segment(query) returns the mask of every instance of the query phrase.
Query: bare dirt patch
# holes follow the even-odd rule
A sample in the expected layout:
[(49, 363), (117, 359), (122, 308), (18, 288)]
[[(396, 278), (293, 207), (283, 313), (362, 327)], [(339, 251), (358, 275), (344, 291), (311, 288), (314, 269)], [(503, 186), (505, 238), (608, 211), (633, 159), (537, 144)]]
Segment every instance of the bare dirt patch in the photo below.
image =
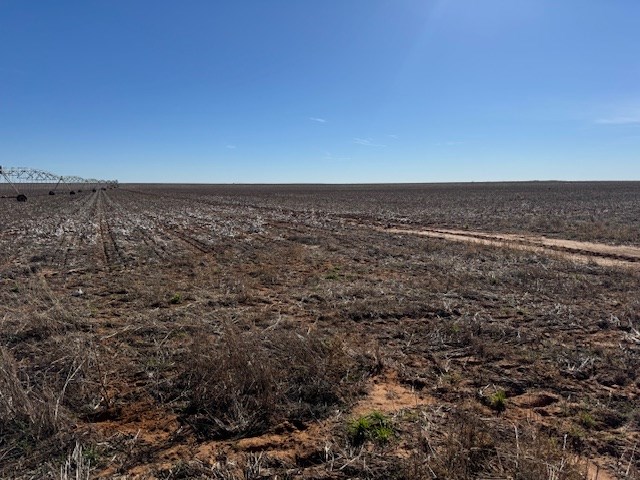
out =
[(385, 228), (380, 231), (399, 234), (410, 234), (452, 241), (474, 243), (491, 246), (512, 248), (530, 251), (542, 254), (558, 254), (573, 261), (590, 262), (605, 266), (640, 268), (640, 247), (622, 246), (616, 246), (591, 242), (549, 238), (542, 236), (536, 236), (517, 234), (497, 234), (475, 231), (432, 229), (416, 230), (400, 228)]

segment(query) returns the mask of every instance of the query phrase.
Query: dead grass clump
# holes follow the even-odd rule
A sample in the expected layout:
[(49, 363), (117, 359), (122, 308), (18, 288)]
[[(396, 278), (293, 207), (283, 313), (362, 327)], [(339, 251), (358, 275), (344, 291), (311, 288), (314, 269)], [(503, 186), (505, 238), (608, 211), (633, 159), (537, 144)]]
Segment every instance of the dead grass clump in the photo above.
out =
[(60, 466), (60, 480), (89, 480), (91, 471), (91, 461), (83, 451), (82, 446), (79, 442), (76, 442), (75, 446), (72, 451), (70, 451), (63, 465)]
[(260, 331), (253, 329), (244, 332), (229, 326), (218, 339), (204, 338), (194, 343), (185, 358), (184, 367), (175, 385), (186, 392), (187, 404), (183, 419), (190, 424), (203, 436), (209, 438), (239, 438), (263, 433), (273, 426), (286, 421), (300, 425), (311, 419), (326, 416), (332, 407), (349, 403), (363, 390), (363, 382), (371, 368), (372, 360), (349, 350), (344, 341), (337, 338), (323, 337), (313, 333), (301, 333), (283, 328)]
[[(303, 461), (333, 474), (340, 472), (347, 478), (419, 479), (426, 478), (469, 480), (482, 478), (532, 480), (584, 480), (586, 464), (561, 438), (552, 437), (531, 424), (509, 422), (499, 418), (483, 418), (481, 411), (455, 410), (440, 406), (425, 410), (406, 410), (391, 417), (375, 414), (356, 419), (345, 429)], [(369, 442), (354, 442), (354, 434), (374, 441), (374, 434), (384, 441)], [(329, 475), (316, 478), (344, 478)], [(376, 417), (382, 421), (373, 421)]]
[(64, 336), (56, 335), (38, 343), (23, 343), (13, 349), (12, 354), (23, 365), (22, 374), (28, 383), (31, 392), (43, 392), (53, 403), (58, 416), (63, 410), (77, 417), (91, 420), (105, 414), (113, 404), (110, 384), (115, 363), (106, 359), (113, 359), (113, 352), (102, 345), (94, 343), (81, 334), (69, 334)]
[(422, 477), (467, 479), (484, 478), (515, 478), (523, 480), (555, 479), (574, 480), (583, 479), (584, 465), (579, 465), (577, 456), (556, 439), (546, 435), (530, 425), (505, 425), (487, 421), (469, 412), (459, 412), (453, 414), (447, 421), (442, 442), (431, 442), (424, 439), (403, 466), (408, 476)]
[(75, 336), (63, 337), (57, 336), (36, 345), (22, 345), (23, 349), (0, 347), (0, 478), (5, 478), (10, 469), (22, 469), (39, 473), (30, 478), (41, 478), (42, 468), (51, 467), (51, 459), (56, 459), (71, 449), (79, 432), (78, 425), (82, 420), (94, 421), (110, 414), (113, 401), (107, 380), (113, 370), (106, 368), (105, 352), (100, 347)]
[(61, 403), (77, 415), (88, 420), (95, 420), (108, 413), (113, 406), (114, 400), (111, 390), (112, 364), (107, 360), (109, 353), (99, 346), (88, 344), (85, 351), (79, 350), (83, 347), (83, 343), (76, 343), (72, 346), (78, 349), (67, 356), (60, 358), (57, 371), (51, 373), (53, 378), (60, 393)]
[(17, 345), (27, 342), (40, 341), (48, 338), (53, 335), (61, 334), (78, 329), (80, 325), (75, 315), (66, 308), (56, 297), (43, 277), (31, 278), (25, 290), (20, 292), (19, 301), (25, 304), (24, 312), (12, 309), (11, 313), (0, 319), (0, 341), (5, 344)]
[(52, 416), (46, 411), (40, 411), (29, 396), (28, 392), (20, 378), (16, 362), (10, 352), (5, 347), (0, 347), (0, 426), (3, 436), (27, 431), (24, 427), (33, 426), (30, 430), (36, 438), (55, 429)]
[(37, 392), (29, 386), (28, 378), (22, 378), (15, 360), (10, 352), (5, 347), (0, 347), (0, 459), (8, 460), (22, 457), (34, 448), (37, 442), (53, 435), (58, 431), (62, 421), (62, 412), (56, 408), (55, 400), (43, 392)]
[(496, 457), (497, 452), (495, 442), (491, 435), (476, 417), (469, 415), (460, 415), (450, 420), (450, 430), (446, 433), (443, 444), (438, 450), (437, 454), (432, 457), (430, 462), (430, 469), (434, 471), (438, 478), (474, 478), (487, 469), (492, 458)]

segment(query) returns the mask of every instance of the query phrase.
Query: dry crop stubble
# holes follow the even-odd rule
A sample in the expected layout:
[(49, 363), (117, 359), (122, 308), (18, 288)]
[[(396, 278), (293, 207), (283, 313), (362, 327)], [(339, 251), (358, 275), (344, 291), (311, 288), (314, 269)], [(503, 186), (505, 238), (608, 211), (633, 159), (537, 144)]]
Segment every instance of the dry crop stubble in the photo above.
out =
[[(455, 477), (584, 478), (587, 457), (614, 476), (637, 478), (638, 456), (632, 452), (638, 440), (639, 276), (634, 270), (575, 263), (561, 256), (384, 232), (387, 224), (412, 229), (439, 227), (504, 232), (536, 232), (563, 238), (634, 244), (635, 240), (623, 227), (637, 225), (637, 185), (598, 184), (562, 185), (513, 184), (481, 186), (368, 186), (340, 187), (126, 186), (121, 190), (28, 202), (14, 210), (2, 203), (0, 279), (2, 307), (0, 341), (12, 373), (3, 378), (15, 392), (57, 419), (55, 430), (37, 428), (39, 414), (20, 413), (30, 427), (0, 446), (0, 475), (56, 477), (79, 443), (92, 477), (176, 478), (182, 475), (204, 478), (261, 478), (278, 475), (296, 478), (386, 478)], [(384, 444), (351, 445), (345, 433), (350, 420), (377, 408), (381, 388), (391, 398), (403, 389), (429, 403), (401, 403), (386, 412), (396, 433)], [(99, 216), (115, 262), (110, 269), (95, 253), (100, 247)], [(589, 239), (585, 214), (611, 226)], [(504, 391), (504, 412), (491, 408), (493, 394)], [(538, 221), (546, 212), (558, 220), (545, 232)]]

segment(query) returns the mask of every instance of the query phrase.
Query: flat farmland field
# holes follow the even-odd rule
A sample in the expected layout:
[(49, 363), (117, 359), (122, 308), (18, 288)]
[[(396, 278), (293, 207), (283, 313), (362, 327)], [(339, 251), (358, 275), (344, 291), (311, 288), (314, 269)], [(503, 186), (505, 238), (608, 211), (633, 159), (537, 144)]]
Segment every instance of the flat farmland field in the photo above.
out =
[(638, 479), (640, 471), (640, 182), (534, 182), (530, 183), (380, 185), (172, 185), (122, 184), (120, 188), (68, 195), (30, 197), (27, 202), (0, 199), (0, 478), (121, 478), (310, 479), (399, 478)]

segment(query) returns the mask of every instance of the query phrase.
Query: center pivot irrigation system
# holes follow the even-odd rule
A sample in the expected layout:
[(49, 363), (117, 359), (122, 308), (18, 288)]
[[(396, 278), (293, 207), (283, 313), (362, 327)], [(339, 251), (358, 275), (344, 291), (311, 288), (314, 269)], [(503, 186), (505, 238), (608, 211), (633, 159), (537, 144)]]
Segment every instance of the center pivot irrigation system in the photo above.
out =
[(28, 196), (49, 195), (55, 195), (59, 193), (67, 193), (71, 195), (85, 191), (91, 191), (95, 192), (99, 189), (104, 190), (115, 188), (119, 185), (117, 180), (109, 180), (87, 179), (76, 176), (63, 176), (37, 169), (22, 167), (0, 167), (0, 198), (14, 198), (21, 203), (27, 201)]

